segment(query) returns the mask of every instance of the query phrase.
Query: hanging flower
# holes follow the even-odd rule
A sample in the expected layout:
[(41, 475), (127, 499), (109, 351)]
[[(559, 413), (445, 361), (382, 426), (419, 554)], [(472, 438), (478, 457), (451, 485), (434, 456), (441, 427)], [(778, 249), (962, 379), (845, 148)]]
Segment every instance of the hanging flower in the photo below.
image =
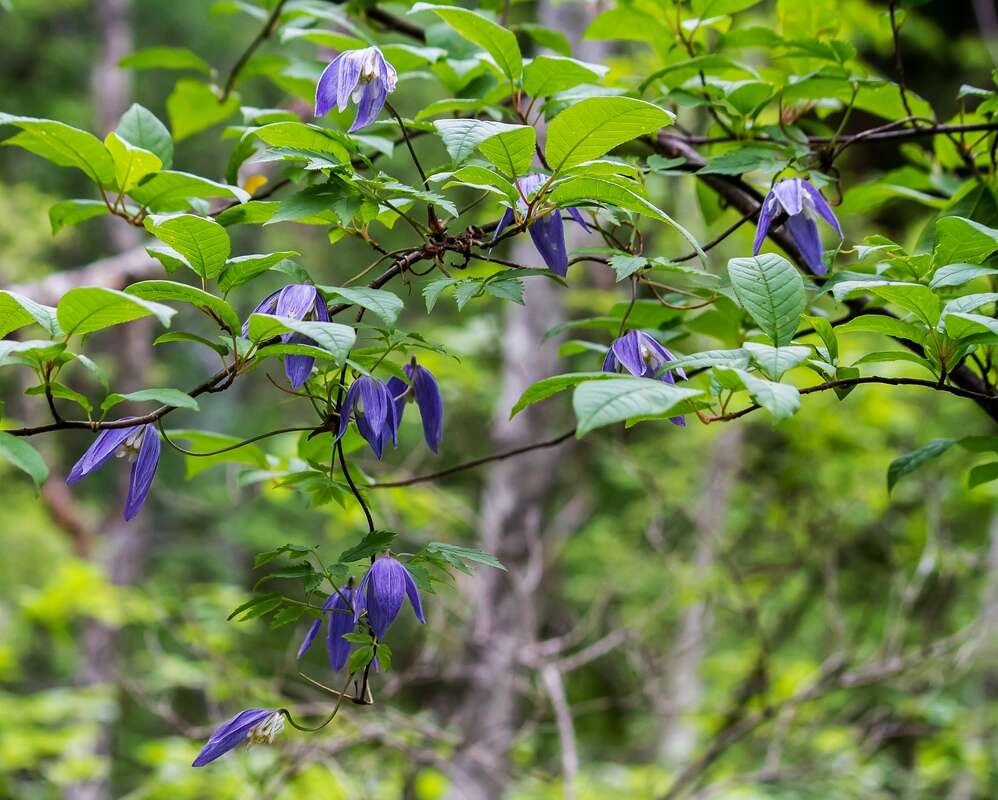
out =
[(161, 447), (159, 435), (152, 424), (143, 424), (135, 426), (103, 430), (84, 454), (74, 465), (67, 478), (67, 484), (74, 484), (105, 464), (114, 456), (125, 457), (132, 461), (132, 465), (123, 517), (127, 522), (136, 516), (146, 498), (157, 468)]
[[(643, 331), (632, 330), (613, 341), (603, 363), (602, 370), (606, 372), (626, 372), (637, 377), (656, 378), (671, 385), (675, 383), (674, 373), (684, 380), (688, 377), (682, 367), (659, 374), (661, 367), (668, 362), (676, 360), (674, 355), (654, 338)], [(684, 416), (671, 417), (672, 422), (678, 426), (686, 427)]]
[[(272, 293), (259, 303), (252, 313), (272, 314), (298, 320), (313, 319), (324, 322), (329, 322), (328, 311), (324, 299), (314, 286), (306, 284), (290, 284)], [(303, 385), (310, 375), (314, 365), (314, 358), (306, 355), (286, 355), (284, 359), (285, 373), (292, 387), (296, 389)], [(290, 344), (313, 344), (312, 340), (299, 334), (288, 333), (281, 335), (281, 341)], [(245, 338), (248, 332), (248, 321), (243, 324), (242, 334)]]
[(244, 742), (249, 743), (272, 743), (275, 737), (284, 729), (284, 718), (282, 712), (256, 708), (252, 708), (243, 711), (217, 728), (202, 749), (192, 764), (193, 767), (202, 767), (215, 760)]
[(345, 433), (352, 413), (357, 424), (358, 430), (371, 447), (376, 456), (380, 461), (386, 443), (391, 442), (396, 448), (398, 443), (397, 439), (398, 423), (394, 399), (387, 385), (373, 377), (362, 375), (353, 382), (348, 390), (341, 409), (339, 427), (336, 439), (338, 441)]
[(367, 620), (377, 639), (382, 639), (401, 609), (406, 595), (409, 599), (415, 615), (420, 622), (425, 624), (425, 619), (422, 609), (418, 589), (412, 576), (403, 564), (389, 555), (383, 555), (375, 560), (358, 587), (355, 608), (355, 621), (358, 621), (366, 610)]
[[(323, 606), (323, 610), (328, 616), (328, 624), (326, 642), (329, 661), (334, 671), (339, 671), (347, 662), (351, 649), (351, 643), (343, 637), (355, 630), (353, 599), (353, 588), (345, 587), (332, 593)], [(299, 660), (312, 645), (319, 631), (322, 620), (317, 618), (310, 627), (297, 653)]]
[[(533, 221), (528, 227), (528, 231), (538, 251), (545, 263), (551, 271), (563, 277), (568, 273), (568, 259), (562, 215), (560, 210), (555, 210)], [(517, 208), (522, 215), (527, 213), (527, 203), (522, 199), (534, 193), (549, 179), (544, 174), (534, 173), (517, 180), (522, 196), (517, 202)], [(493, 242), (498, 238), (506, 227), (514, 222), (515, 216), (512, 209), (506, 209), (494, 233)], [(568, 208), (568, 212), (572, 218), (588, 232), (589, 228), (581, 214), (576, 208)]]
[(315, 116), (322, 117), (335, 106), (342, 112), (351, 100), (358, 106), (357, 115), (348, 132), (352, 133), (365, 127), (375, 120), (385, 104), (388, 94), (395, 90), (397, 82), (397, 73), (378, 48), (372, 47), (340, 53), (325, 69), (319, 79), (316, 87)]
[(804, 179), (794, 178), (780, 181), (770, 190), (762, 205), (752, 254), (757, 255), (775, 219), (782, 210), (787, 214), (786, 228), (809, 268), (815, 275), (825, 275), (828, 271), (822, 259), (823, 249), (816, 222), (819, 215), (842, 237), (842, 229), (832, 209), (817, 189)]
[(406, 402), (414, 400), (419, 407), (426, 443), (433, 452), (437, 452), (443, 433), (443, 404), (438, 384), (431, 372), (418, 364), (414, 357), (411, 363), (404, 365), (403, 369), (409, 379), (409, 384), (396, 377), (390, 378), (387, 385), (394, 400), (397, 422), (401, 424)]

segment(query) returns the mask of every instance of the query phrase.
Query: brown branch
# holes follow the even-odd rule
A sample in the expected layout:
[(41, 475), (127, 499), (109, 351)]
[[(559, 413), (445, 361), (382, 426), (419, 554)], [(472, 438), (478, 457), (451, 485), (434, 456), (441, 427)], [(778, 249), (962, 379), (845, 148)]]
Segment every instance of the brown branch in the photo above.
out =
[(288, 0), (278, 0), (273, 10), (264, 25), (240, 56), (230, 71), (225, 83), (219, 103), (224, 103), (230, 95), (239, 75), (260, 45), (272, 35), (277, 26), (282, 10)]

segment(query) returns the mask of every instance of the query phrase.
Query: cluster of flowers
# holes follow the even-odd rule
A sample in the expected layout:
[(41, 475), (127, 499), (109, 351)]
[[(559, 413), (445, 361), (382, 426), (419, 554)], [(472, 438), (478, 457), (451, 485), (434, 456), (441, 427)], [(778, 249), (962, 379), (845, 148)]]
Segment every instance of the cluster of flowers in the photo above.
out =
[[(381, 641), (400, 611), (407, 595), (417, 620), (425, 625), (425, 619), (417, 586), (406, 566), (390, 555), (383, 555), (375, 560), (357, 588), (345, 587), (333, 592), (322, 607), (322, 614), (328, 617), (326, 643), (329, 663), (334, 671), (341, 671), (348, 662), (352, 645), (345, 637), (356, 630), (358, 623), (363, 623), (376, 640)], [(243, 743), (270, 743), (283, 728), (286, 711), (281, 709), (250, 708), (239, 713), (216, 729), (193, 762), (194, 767), (204, 766)], [(309, 650), (319, 633), (323, 619), (316, 619), (310, 627), (296, 654), (299, 659)], [(376, 658), (372, 664), (378, 669)]]

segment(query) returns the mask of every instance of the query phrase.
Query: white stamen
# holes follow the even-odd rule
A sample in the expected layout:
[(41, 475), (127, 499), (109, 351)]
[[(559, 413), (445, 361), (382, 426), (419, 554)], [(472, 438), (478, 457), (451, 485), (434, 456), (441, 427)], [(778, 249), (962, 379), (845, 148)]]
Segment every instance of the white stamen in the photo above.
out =
[(282, 714), (278, 712), (273, 712), (266, 718), (251, 729), (248, 734), (248, 738), (249, 742), (254, 744), (259, 743), (269, 744), (273, 742), (276, 736), (281, 733), (284, 727), (284, 718)]

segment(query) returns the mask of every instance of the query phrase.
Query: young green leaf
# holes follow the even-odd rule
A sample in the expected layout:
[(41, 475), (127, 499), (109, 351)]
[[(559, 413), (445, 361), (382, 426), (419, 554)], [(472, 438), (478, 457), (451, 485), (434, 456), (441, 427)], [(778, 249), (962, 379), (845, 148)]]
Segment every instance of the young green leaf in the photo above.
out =
[(773, 254), (763, 254), (756, 257), (730, 259), (728, 266), (729, 275), (738, 300), (760, 328), (777, 347), (789, 344), (798, 328), (807, 300), (803, 280), (794, 266), (783, 257)]

